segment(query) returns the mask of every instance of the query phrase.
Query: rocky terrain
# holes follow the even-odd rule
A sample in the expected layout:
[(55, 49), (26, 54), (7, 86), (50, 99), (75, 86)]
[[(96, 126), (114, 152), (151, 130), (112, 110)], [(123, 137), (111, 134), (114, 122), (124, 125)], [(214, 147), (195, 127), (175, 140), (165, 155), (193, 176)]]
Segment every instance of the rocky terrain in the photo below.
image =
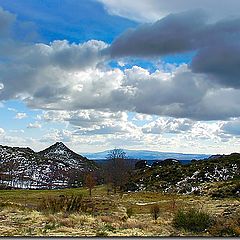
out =
[(210, 183), (221, 182), (227, 182), (228, 188), (232, 188), (228, 195), (236, 196), (240, 196), (240, 185), (239, 181), (240, 171), (240, 154), (236, 153), (228, 155), (222, 155), (212, 156), (207, 159), (199, 161), (193, 160), (190, 164), (184, 165), (175, 159), (168, 159), (164, 161), (155, 162), (150, 166), (143, 162), (136, 163), (137, 168), (132, 176), (131, 181), (126, 188), (129, 190), (136, 190), (134, 191), (144, 190), (168, 192), (172, 192), (188, 194), (192, 193), (197, 194), (202, 194), (206, 192), (207, 185)]

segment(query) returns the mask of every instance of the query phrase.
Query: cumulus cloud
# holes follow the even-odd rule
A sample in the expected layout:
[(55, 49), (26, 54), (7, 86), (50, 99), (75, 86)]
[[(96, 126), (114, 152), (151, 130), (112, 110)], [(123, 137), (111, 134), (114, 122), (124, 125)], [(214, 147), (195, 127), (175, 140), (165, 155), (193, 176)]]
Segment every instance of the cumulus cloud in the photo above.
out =
[(136, 113), (133, 119), (135, 121), (150, 121), (154, 118), (150, 115), (137, 113), (137, 115)]
[(128, 18), (135, 21), (142, 22), (153, 22), (162, 18), (166, 16), (171, 13), (175, 13), (198, 8), (202, 9), (208, 13), (211, 16), (212, 20), (220, 19), (226, 16), (239, 16), (239, 10), (240, 4), (238, 0), (228, 0), (227, 5), (225, 0), (200, 0), (202, 1), (194, 0), (180, 0), (182, 1), (174, 0), (169, 1), (163, 0), (130, 0), (97, 0), (102, 3), (103, 3), (106, 9), (110, 14)]
[(40, 139), (40, 142), (48, 142), (52, 143), (61, 141), (62, 142), (71, 142), (73, 140), (72, 137), (72, 132), (68, 130), (64, 129), (61, 130), (57, 129), (53, 129), (46, 134)]
[[(187, 65), (182, 65), (171, 72), (166, 72), (163, 70), (157, 70), (152, 73), (143, 68), (135, 66), (130, 69), (123, 70), (117, 69), (90, 69), (86, 71), (68, 71), (60, 69), (57, 70), (50, 67), (46, 70), (42, 70), (35, 74), (25, 83), (27, 78), (23, 78), (20, 84), (13, 87), (13, 83), (8, 85), (14, 92), (14, 97), (23, 99), (30, 107), (51, 110), (59, 110), (57, 119), (62, 119), (63, 121), (69, 117), (69, 121), (74, 124), (74, 117), (63, 111), (69, 111), (88, 110), (93, 109), (104, 112), (110, 111), (114, 112), (123, 111), (128, 111), (146, 114), (153, 114), (181, 118), (187, 118), (200, 120), (226, 119), (230, 117), (235, 117), (240, 116), (239, 103), (239, 89), (216, 88), (206, 76), (201, 74), (195, 74), (188, 69)], [(56, 115), (52, 116), (49, 114), (44, 117), (50, 119), (56, 117)], [(82, 113), (82, 119), (86, 116)], [(223, 94), (227, 98), (222, 98)], [(16, 76), (20, 77), (20, 73)]]
[(15, 115), (15, 119), (22, 119), (27, 118), (27, 114), (25, 113), (18, 113)]
[[(137, 29), (128, 31), (114, 41), (110, 47), (104, 42), (93, 40), (80, 44), (70, 43), (66, 41), (55, 41), (49, 44), (21, 44), (17, 46), (18, 52), (9, 54), (8, 60), (0, 65), (0, 83), (4, 86), (0, 91), (0, 100), (19, 99), (23, 101), (32, 108), (58, 111), (58, 116), (49, 112), (44, 116), (45, 120), (55, 118), (77, 126), (79, 122), (87, 125), (90, 117), (94, 121), (98, 121), (98, 117), (92, 112), (122, 112), (129, 111), (149, 115), (153, 114), (178, 118), (186, 118), (198, 120), (214, 120), (240, 116), (239, 103), (239, 91), (240, 86), (238, 64), (239, 56), (236, 43), (240, 33), (239, 23), (238, 19), (213, 23), (209, 23), (201, 12), (195, 11), (169, 15), (155, 23), (141, 26)], [(114, 56), (152, 56), (189, 51), (196, 50), (196, 55), (189, 66), (184, 64), (167, 70), (161, 69), (150, 71), (141, 67), (137, 66), (122, 70), (118, 68), (112, 68), (106, 64), (109, 59), (108, 51)], [(108, 132), (121, 131), (135, 127), (124, 125), (117, 129), (113, 122), (100, 130), (95, 128), (90, 131)], [(220, 53), (227, 54), (227, 58), (220, 59)], [(113, 117), (106, 114), (106, 118)], [(204, 64), (203, 58), (207, 58)], [(233, 48), (228, 48), (229, 44)], [(226, 68), (221, 66), (226, 64)]]
[(185, 133), (190, 130), (194, 124), (194, 122), (190, 120), (186, 119), (170, 119), (160, 118), (148, 124), (144, 125), (142, 129), (143, 133), (160, 134), (169, 133), (176, 134), (181, 133)]
[(45, 121), (61, 122), (65, 122), (70, 124), (74, 127), (73, 132), (74, 135), (88, 135), (109, 134), (124, 134), (128, 133), (133, 134), (137, 132), (135, 131), (140, 131), (134, 124), (128, 121), (128, 115), (124, 112), (111, 112), (107, 111), (85, 110), (80, 110), (76, 111), (46, 111), (40, 118)]
[(16, 97), (28, 98), (29, 93), (34, 94), (37, 98), (42, 96), (46, 98), (53, 98), (58, 93), (60, 98), (61, 93), (65, 93), (68, 91), (66, 79), (73, 76), (71, 76), (73, 72), (74, 75), (74, 70), (87, 70), (87, 68), (94, 68), (105, 58), (100, 56), (100, 50), (106, 46), (102, 41), (90, 41), (80, 45), (70, 44), (65, 41), (56, 41), (49, 45), (41, 44), (37, 44), (19, 49), (22, 53), (11, 58), (11, 64), (5, 64), (0, 66), (1, 76), (1, 81), (4, 87), (1, 91), (0, 99), (18, 98)]
[(29, 65), (33, 67), (35, 66), (40, 67), (53, 66), (68, 70), (83, 70), (91, 67), (95, 67), (107, 58), (100, 52), (107, 47), (107, 44), (101, 41), (94, 40), (90, 40), (81, 44), (70, 43), (66, 40), (56, 40), (49, 44), (50, 45), (41, 43), (35, 44), (29, 47), (23, 48), (23, 56), (15, 61), (23, 61)]

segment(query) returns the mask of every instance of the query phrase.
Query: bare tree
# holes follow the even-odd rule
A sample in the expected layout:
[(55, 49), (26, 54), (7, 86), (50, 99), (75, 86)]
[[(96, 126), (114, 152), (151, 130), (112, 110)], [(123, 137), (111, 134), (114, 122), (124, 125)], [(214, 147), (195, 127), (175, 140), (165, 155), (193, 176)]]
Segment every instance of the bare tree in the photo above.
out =
[(114, 193), (116, 193), (118, 188), (122, 189), (125, 184), (127, 183), (129, 175), (129, 168), (127, 160), (126, 153), (121, 149), (112, 149), (107, 156), (108, 162), (106, 166), (106, 173), (107, 183), (111, 183), (112, 187), (113, 187)]
[(106, 158), (109, 160), (120, 159), (125, 159), (127, 158), (126, 153), (123, 149), (119, 149), (115, 148), (115, 149), (109, 151), (109, 152)]

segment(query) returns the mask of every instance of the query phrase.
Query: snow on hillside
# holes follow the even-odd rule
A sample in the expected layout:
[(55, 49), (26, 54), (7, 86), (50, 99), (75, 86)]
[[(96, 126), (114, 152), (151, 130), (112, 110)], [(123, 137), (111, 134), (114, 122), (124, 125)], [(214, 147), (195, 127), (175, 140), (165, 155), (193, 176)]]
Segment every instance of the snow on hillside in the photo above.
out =
[(0, 183), (11, 187), (24, 188), (53, 188), (66, 187), (70, 181), (73, 185), (77, 180), (79, 183), (79, 178), (84, 172), (91, 171), (95, 166), (93, 162), (73, 152), (62, 143), (57, 143), (38, 153), (28, 148), (23, 148), (3, 146), (0, 145)]

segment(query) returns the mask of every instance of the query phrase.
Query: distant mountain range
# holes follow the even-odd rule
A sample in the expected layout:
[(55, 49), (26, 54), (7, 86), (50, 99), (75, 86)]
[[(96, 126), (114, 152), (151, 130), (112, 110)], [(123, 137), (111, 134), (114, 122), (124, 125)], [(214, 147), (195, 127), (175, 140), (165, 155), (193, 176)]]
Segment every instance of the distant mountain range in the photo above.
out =
[[(132, 177), (126, 186), (126, 190), (135, 191), (144, 190), (165, 191), (163, 192), (174, 191), (185, 193), (190, 193), (204, 190), (200, 184), (223, 181), (235, 181), (230, 194), (239, 195), (240, 153), (233, 153), (229, 155), (221, 155), (189, 154), (139, 150), (132, 150), (122, 149), (133, 164)], [(83, 185), (85, 174), (99, 169), (101, 174), (101, 161), (105, 161), (109, 151), (94, 153), (77, 154), (71, 150), (61, 142), (58, 142), (40, 152), (36, 152), (29, 148), (14, 147), (4, 146), (0, 145), (0, 189), (7, 189), (23, 188), (32, 189), (56, 189), (70, 187), (78, 187)], [(147, 160), (136, 163), (136, 160)], [(207, 160), (205, 161), (196, 161), (198, 160)], [(190, 164), (184, 164), (191, 162)]]
[[(156, 151), (140, 150), (131, 150), (123, 149), (129, 159), (138, 159), (150, 161), (157, 160), (162, 160), (170, 158), (175, 159), (187, 161), (194, 159), (198, 160), (203, 159), (210, 157), (210, 155), (204, 154), (188, 154), (169, 152), (160, 152)], [(108, 154), (110, 150), (106, 150), (106, 151), (94, 153), (81, 153), (81, 155), (82, 155), (88, 158), (88, 159), (97, 161), (98, 160), (102, 161), (105, 159)]]

